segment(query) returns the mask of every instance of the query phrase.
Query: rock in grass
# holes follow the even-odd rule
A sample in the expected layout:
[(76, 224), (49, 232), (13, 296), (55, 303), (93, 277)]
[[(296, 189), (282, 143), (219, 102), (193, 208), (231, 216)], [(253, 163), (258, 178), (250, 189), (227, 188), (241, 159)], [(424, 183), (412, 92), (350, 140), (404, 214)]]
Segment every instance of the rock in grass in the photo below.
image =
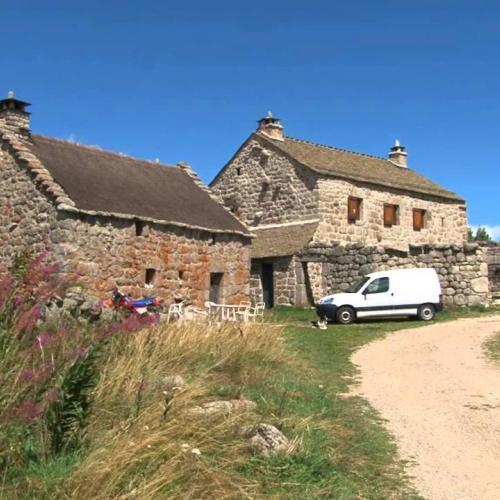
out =
[(223, 401), (218, 401), (208, 402), (190, 409), (190, 414), (205, 415), (229, 414), (234, 411), (251, 411), (255, 409), (257, 404), (252, 401), (243, 399), (233, 399), (235, 400)]
[(243, 429), (242, 435), (250, 440), (252, 447), (264, 455), (267, 456), (281, 452), (287, 452), (290, 448), (290, 442), (286, 436), (279, 430), (275, 427), (269, 424), (259, 423), (257, 425)]

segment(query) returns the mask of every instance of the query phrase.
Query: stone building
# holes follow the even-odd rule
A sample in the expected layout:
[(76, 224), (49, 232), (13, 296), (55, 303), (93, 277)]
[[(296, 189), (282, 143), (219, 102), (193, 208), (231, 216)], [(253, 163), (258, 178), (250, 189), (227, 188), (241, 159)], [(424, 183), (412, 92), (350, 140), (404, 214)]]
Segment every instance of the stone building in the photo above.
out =
[(305, 305), (332, 290), (344, 290), (364, 273), (394, 267), (431, 266), (438, 268), (447, 302), (457, 304), (485, 302), (488, 296), (488, 282), (482, 249), (475, 244), (464, 247), (467, 231), (466, 203), (463, 199), (409, 168), (406, 150), (397, 140), (386, 158), (363, 154), (285, 136), (281, 122), (269, 113), (210, 184), (212, 190), (229, 209), (251, 228), (256, 237), (252, 247), (251, 293), (255, 299), (263, 298), (267, 304)]
[(29, 123), (28, 103), (17, 100), (12, 94), (0, 103), (0, 264), (8, 264), (16, 253), (27, 247), (37, 251), (48, 250), (64, 264), (64, 271), (76, 275), (90, 291), (100, 296), (107, 296), (115, 285), (127, 292), (140, 295), (147, 289), (171, 301), (175, 298), (187, 298), (200, 306), (207, 299), (235, 304), (248, 297), (249, 283), (250, 235), (247, 228), (216, 200), (187, 164), (172, 166), (163, 165), (31, 133)]

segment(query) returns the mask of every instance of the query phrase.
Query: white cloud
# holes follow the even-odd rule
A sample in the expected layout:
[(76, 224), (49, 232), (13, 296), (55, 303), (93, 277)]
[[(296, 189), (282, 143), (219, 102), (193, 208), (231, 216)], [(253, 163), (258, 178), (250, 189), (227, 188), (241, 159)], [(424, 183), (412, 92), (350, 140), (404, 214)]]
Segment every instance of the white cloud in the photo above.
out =
[(477, 231), (478, 227), (482, 227), (486, 229), (486, 230), (493, 240), (498, 241), (500, 241), (500, 225), (491, 226), (489, 225), (472, 225), (471, 228), (475, 234), (476, 230)]

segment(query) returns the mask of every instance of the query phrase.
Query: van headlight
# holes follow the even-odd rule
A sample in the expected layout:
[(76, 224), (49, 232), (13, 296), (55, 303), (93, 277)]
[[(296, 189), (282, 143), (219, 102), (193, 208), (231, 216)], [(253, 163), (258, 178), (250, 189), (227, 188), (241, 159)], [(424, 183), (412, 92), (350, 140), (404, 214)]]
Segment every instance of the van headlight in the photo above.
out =
[(325, 298), (320, 300), (320, 304), (332, 304), (334, 303), (334, 299), (331, 297), (327, 298)]

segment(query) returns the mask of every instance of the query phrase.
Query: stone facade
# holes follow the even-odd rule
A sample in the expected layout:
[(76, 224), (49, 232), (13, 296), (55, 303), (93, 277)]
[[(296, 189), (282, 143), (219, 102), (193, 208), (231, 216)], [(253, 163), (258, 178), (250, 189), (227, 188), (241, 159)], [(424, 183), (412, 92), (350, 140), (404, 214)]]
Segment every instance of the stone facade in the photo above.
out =
[[(270, 224), (294, 222), (304, 220), (319, 219), (319, 225), (313, 241), (317, 243), (342, 244), (362, 243), (368, 245), (389, 244), (398, 249), (408, 249), (408, 245), (464, 243), (467, 232), (467, 220), (465, 203), (415, 192), (400, 190), (318, 174), (262, 142), (256, 134), (244, 146), (212, 183), (212, 190), (230, 210), (249, 226), (260, 226)], [(355, 197), (362, 200), (360, 220), (350, 224), (347, 217), (348, 197)], [(383, 210), (385, 204), (398, 205), (398, 223), (390, 227), (384, 227)], [(413, 230), (413, 208), (426, 210), (424, 228), (419, 231)]]
[(487, 247), (487, 255), (488, 267), (489, 271), (488, 274), (490, 285), (490, 290), (493, 300), (500, 301), (500, 244), (488, 244)]
[(277, 154), (255, 136), (244, 145), (226, 168), (211, 186), (212, 190), (231, 211), (242, 221), (250, 226), (289, 222), (316, 217), (318, 213), (318, 204), (317, 181), (316, 176), (309, 170), (283, 155)]
[[(464, 204), (427, 195), (374, 186), (368, 186), (361, 183), (325, 177), (320, 177), (318, 181), (319, 203), (319, 226), (314, 238), (315, 243), (331, 244), (336, 243), (374, 245), (382, 244), (396, 249), (407, 250), (409, 245), (460, 244), (464, 242), (467, 231), (467, 218)], [(347, 217), (347, 201), (349, 197), (354, 197), (362, 200), (360, 220), (350, 223)], [(384, 227), (383, 209), (385, 204), (398, 205), (397, 224), (390, 227)], [(425, 209), (424, 228), (418, 231), (413, 229), (413, 209)]]
[(350, 245), (325, 246), (320, 244), (312, 245), (301, 255), (293, 258), (259, 259), (252, 262), (251, 293), (257, 301), (262, 299), (262, 291), (259, 276), (261, 262), (272, 262), (276, 269), (275, 294), (277, 305), (294, 305), (309, 306), (327, 294), (345, 291), (365, 275), (372, 272), (401, 268), (428, 267), (436, 269), (440, 280), (445, 304), (459, 306), (489, 303), (491, 293), (488, 276), (489, 249), (476, 243), (466, 243), (461, 245), (412, 246), (409, 251), (401, 251), (374, 246)]
[[(488, 301), (489, 291), (485, 254), (481, 248), (466, 246), (467, 218), (465, 201), (407, 169), (407, 153), (398, 142), (391, 150), (388, 160), (317, 145), (285, 137), (278, 120), (269, 115), (259, 122), (259, 128), (244, 144), (211, 183), (212, 191), (243, 221), (259, 230), (276, 225), (288, 226), (292, 222), (298, 226), (318, 222), (313, 236), (295, 255), (277, 254), (276, 241), (269, 244), (269, 255), (264, 255), (260, 244), (259, 253), (252, 261), (251, 278), (251, 294), (257, 301), (262, 299), (262, 263), (272, 264), (274, 272), (274, 303), (284, 305), (308, 305), (332, 290), (341, 291), (368, 272), (400, 267), (433, 267), (437, 269), (447, 303), (457, 305), (483, 303)], [(391, 173), (397, 165), (400, 186), (406, 177), (415, 189), (390, 186), (383, 177), (384, 164)], [(346, 178), (345, 169), (341, 175), (335, 175), (335, 162), (346, 158), (356, 167), (358, 177)], [(350, 197), (361, 199), (359, 220), (348, 221), (348, 201)], [(384, 226), (384, 207), (387, 203), (398, 207), (396, 223), (389, 227)], [(373, 165), (379, 169), (380, 183), (361, 181), (360, 176)], [(423, 228), (414, 229), (413, 209), (425, 211)], [(313, 158), (296, 153), (303, 144), (317, 155)], [(331, 174), (327, 174), (318, 168), (329, 168), (328, 158), (332, 158)]]
[[(144, 220), (122, 216), (87, 214), (78, 210), (44, 167), (29, 151), (30, 137), (27, 128), (15, 135), (16, 120), (9, 115), (8, 124), (0, 114), (0, 152), (0, 265), (9, 265), (17, 253), (29, 249), (35, 253), (47, 251), (63, 264), (63, 273), (76, 277), (90, 295), (107, 298), (115, 286), (135, 296), (151, 293), (161, 296), (169, 303), (176, 298), (184, 298), (200, 307), (209, 297), (211, 276), (214, 272), (220, 275), (219, 298), (220, 302), (237, 304), (248, 299), (250, 266), (250, 235), (236, 231), (212, 230), (165, 222)], [(19, 123), (26, 127), (25, 115), (20, 115)], [(146, 281), (153, 286), (146, 288)]]

